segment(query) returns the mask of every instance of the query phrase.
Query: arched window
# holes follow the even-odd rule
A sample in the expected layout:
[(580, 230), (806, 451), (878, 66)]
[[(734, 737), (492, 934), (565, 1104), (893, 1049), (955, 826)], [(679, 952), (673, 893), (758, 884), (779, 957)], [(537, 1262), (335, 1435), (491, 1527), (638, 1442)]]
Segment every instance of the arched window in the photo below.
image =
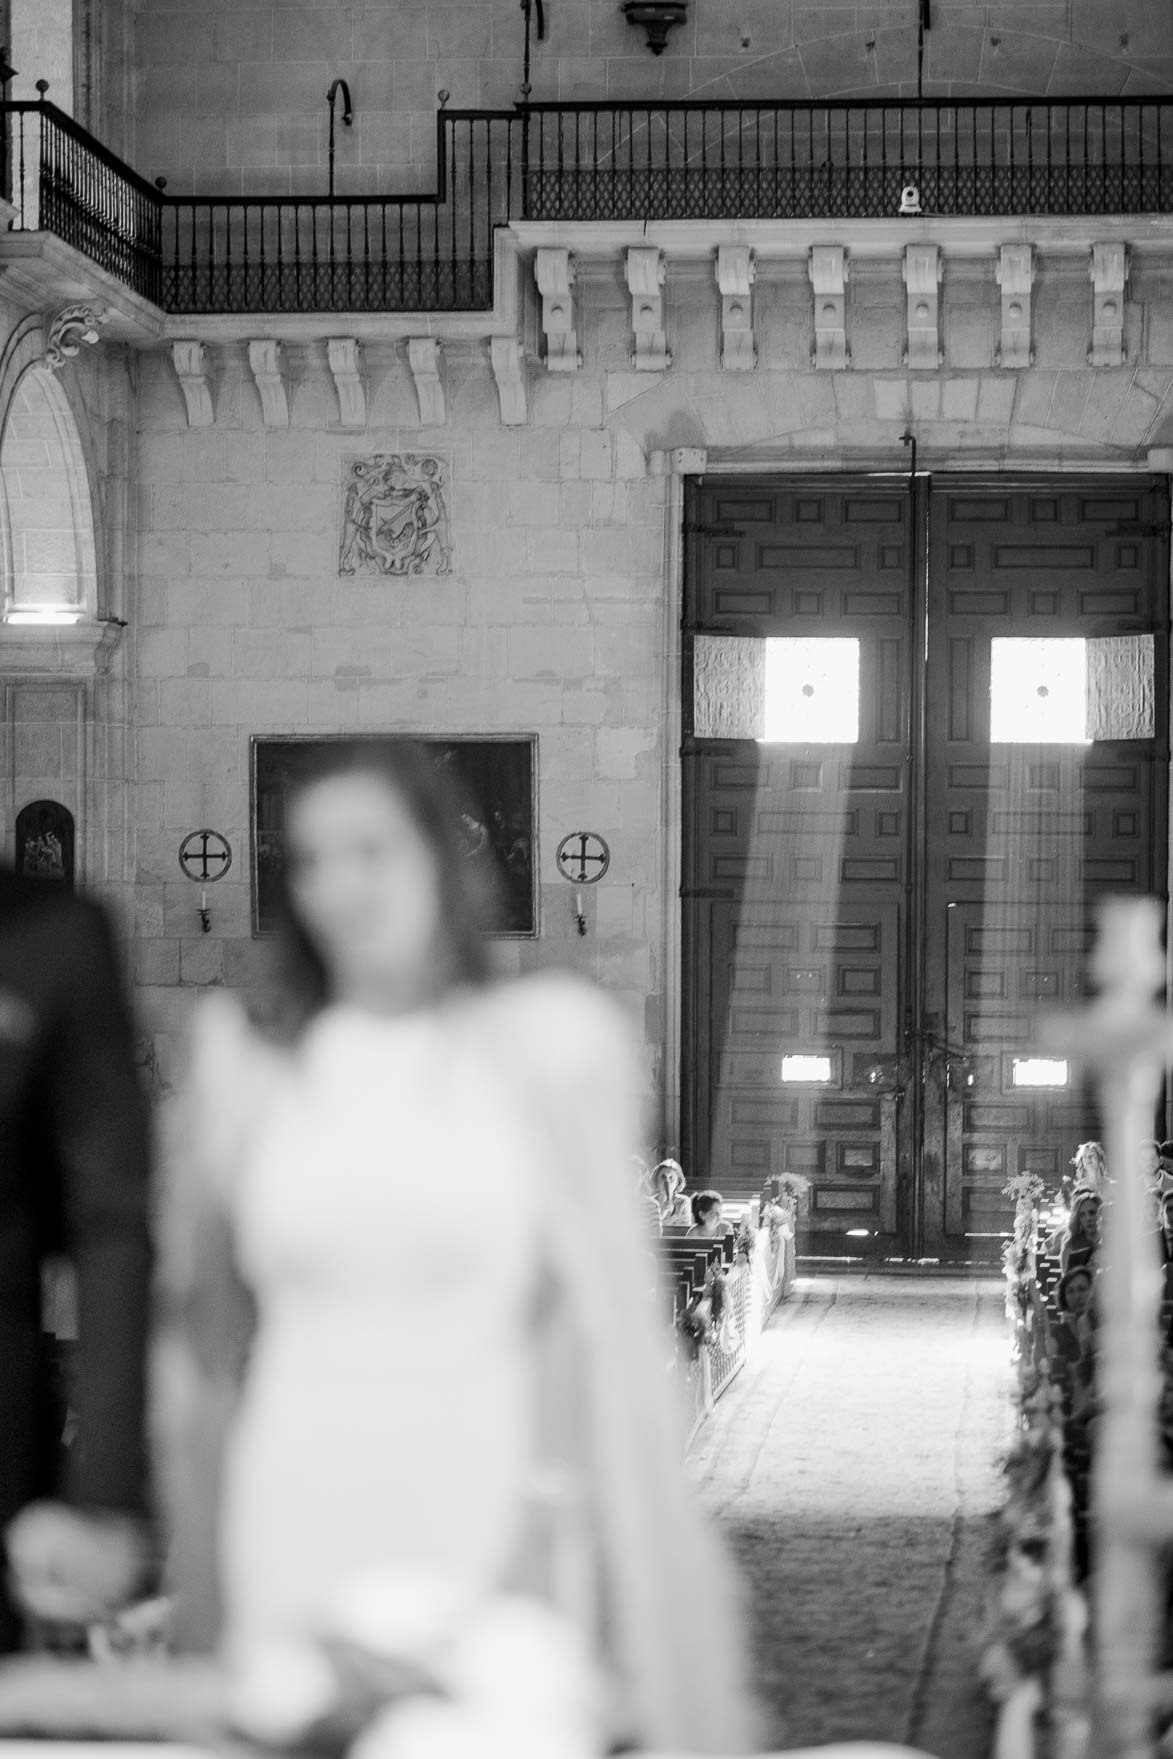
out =
[(77, 426), (62, 389), (47, 367), (30, 367), (18, 381), (0, 437), (0, 529), (3, 539), (4, 619), (12, 623), (74, 623), (93, 618), (96, 610), (96, 556), (88, 478)]

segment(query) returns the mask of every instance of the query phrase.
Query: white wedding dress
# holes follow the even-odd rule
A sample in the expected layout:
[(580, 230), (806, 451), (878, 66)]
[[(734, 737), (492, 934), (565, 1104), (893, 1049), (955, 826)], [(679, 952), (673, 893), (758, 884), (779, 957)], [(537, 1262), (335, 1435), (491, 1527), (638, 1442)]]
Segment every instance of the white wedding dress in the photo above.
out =
[(347, 1007), (331, 1007), (314, 1021), (267, 1097), (229, 1200), (240, 1266), (258, 1301), (257, 1335), (226, 1463), (221, 1569), (233, 1647), (314, 1629), (349, 1580), (388, 1564), (460, 1578), (474, 1591), (488, 1592), (505, 1577), (517, 1541), (534, 1449), (526, 1331), (532, 1320), (544, 1141), (491, 1051), (492, 1003), (475, 999), (459, 1007), (384, 1019)]
[[(209, 996), (196, 1019), (189, 1083), (176, 1101), (160, 1230), (161, 1285), (170, 1322), (157, 1350), (159, 1448), (173, 1516), (174, 1580), (195, 1649), (218, 1634), (230, 1661), (327, 1630), (349, 1587), (376, 1571), (461, 1585), (490, 1612), (528, 1533), (546, 1465), (570, 1495), (557, 1507), (581, 1569), (548, 1575), (551, 1598), (607, 1681), (607, 1725), (665, 1754), (751, 1752), (756, 1724), (735, 1585), (682, 1472), (684, 1417), (668, 1368), (672, 1345), (651, 1282), (630, 1157), (639, 1138), (638, 1055), (615, 1008), (590, 984), (543, 973), (392, 1020), (334, 1006), (315, 1019), (292, 1050), (266, 1044), (229, 994)], [(247, 1332), (232, 1255), (257, 1303), (253, 1349), (241, 1378), (239, 1341)], [(538, 1738), (533, 1670), (525, 1673), (525, 1723)], [(595, 1751), (594, 1713), (579, 1727), (583, 1751)]]

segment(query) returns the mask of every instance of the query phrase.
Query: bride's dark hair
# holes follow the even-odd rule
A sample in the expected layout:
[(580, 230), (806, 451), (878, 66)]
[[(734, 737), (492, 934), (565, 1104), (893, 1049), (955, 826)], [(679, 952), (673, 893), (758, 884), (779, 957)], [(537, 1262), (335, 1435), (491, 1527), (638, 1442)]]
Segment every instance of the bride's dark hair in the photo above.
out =
[[(465, 816), (471, 808), (451, 776), (423, 746), (407, 738), (324, 741), (289, 787), (287, 805), (308, 789), (338, 778), (364, 775), (381, 783), (401, 801), (434, 857), (440, 896), (440, 927), (436, 951), (435, 992), (437, 997), (456, 987), (485, 985), (492, 975), (485, 934), (499, 922), (500, 900), (491, 857), (486, 853), (470, 853), (465, 836)], [(278, 993), (269, 1025), (283, 1036), (295, 1035), (331, 998), (330, 976), (320, 952), (296, 912), (283, 868), (277, 894), (279, 932)]]

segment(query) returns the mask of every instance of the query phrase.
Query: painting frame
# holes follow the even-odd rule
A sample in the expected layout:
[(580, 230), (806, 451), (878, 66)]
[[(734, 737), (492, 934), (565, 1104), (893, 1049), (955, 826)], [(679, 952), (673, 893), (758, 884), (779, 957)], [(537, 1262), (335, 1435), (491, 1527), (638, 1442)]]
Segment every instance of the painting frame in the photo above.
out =
[(365, 729), (356, 732), (252, 734), (249, 743), (249, 797), (251, 922), (253, 939), (269, 939), (276, 931), (274, 894), (279, 864), (278, 844), (281, 801), (292, 770), (319, 750), (337, 744), (402, 742), (433, 749), (453, 764), (459, 786), (481, 807), (489, 827), (502, 827), (498, 836), (488, 829), (502, 881), (506, 922), (491, 932), (493, 939), (532, 940), (539, 936), (538, 809), (538, 735), (534, 733), (420, 733), (398, 730), (376, 731)]

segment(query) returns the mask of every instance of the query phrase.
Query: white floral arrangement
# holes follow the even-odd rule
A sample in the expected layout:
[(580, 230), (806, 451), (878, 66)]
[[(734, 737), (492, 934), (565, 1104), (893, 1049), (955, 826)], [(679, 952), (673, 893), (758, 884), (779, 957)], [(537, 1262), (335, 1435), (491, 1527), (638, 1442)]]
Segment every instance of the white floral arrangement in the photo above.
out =
[(312, 1634), (266, 1643), (237, 1659), (229, 1697), (229, 1722), (236, 1735), (273, 1752), (301, 1752), (361, 1759), (596, 1759), (604, 1750), (604, 1694), (600, 1677), (577, 1630), (551, 1607), (522, 1595), (479, 1596), (465, 1583), (423, 1573), (377, 1570), (350, 1581)]

